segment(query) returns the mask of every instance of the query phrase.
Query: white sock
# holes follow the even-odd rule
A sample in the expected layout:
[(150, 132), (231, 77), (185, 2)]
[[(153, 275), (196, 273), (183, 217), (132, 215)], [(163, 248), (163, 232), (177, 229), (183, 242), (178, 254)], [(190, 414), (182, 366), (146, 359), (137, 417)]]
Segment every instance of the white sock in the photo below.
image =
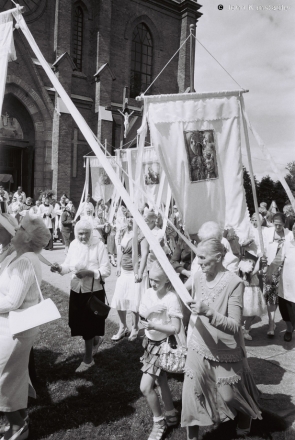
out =
[(153, 418), (153, 422), (158, 422), (164, 420), (164, 419), (163, 415), (161, 415), (157, 417), (154, 416)]

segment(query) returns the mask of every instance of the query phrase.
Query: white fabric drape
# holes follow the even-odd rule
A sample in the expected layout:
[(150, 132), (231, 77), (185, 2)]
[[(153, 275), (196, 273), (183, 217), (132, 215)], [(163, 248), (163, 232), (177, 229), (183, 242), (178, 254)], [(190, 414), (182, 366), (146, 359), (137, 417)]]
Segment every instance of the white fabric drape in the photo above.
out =
[[(89, 157), (89, 164), (90, 164), (92, 187), (92, 198), (96, 201), (103, 199), (104, 203), (106, 203), (111, 199), (113, 194), (114, 186), (105, 171), (101, 163), (98, 158)], [(115, 161), (113, 157), (111, 156), (106, 158), (111, 164), (114, 169), (116, 169), (116, 165), (114, 165)]]
[(7, 11), (0, 14), (0, 67), (1, 65), (0, 74), (0, 116), (2, 113), (2, 108), (5, 90), (6, 79), (7, 75), (7, 70), (8, 62), (16, 60), (16, 54), (14, 45), (13, 34), (13, 20), (12, 16), (11, 11)]
[[(250, 223), (243, 185), (240, 130), (240, 110), (237, 96), (222, 96), (196, 97), (194, 93), (183, 95), (169, 95), (158, 97), (144, 98), (147, 109), (147, 117), (150, 129), (152, 143), (155, 147), (183, 220), (186, 231), (191, 234), (196, 233), (201, 225), (205, 222), (211, 220), (219, 222), (223, 227), (231, 226), (242, 236), (248, 236)], [(199, 132), (205, 133), (207, 145), (213, 145), (217, 170), (212, 173), (213, 177), (203, 176), (199, 179), (192, 177), (191, 170), (193, 157), (198, 157), (189, 151), (189, 135)], [(204, 145), (201, 151), (204, 155)]]

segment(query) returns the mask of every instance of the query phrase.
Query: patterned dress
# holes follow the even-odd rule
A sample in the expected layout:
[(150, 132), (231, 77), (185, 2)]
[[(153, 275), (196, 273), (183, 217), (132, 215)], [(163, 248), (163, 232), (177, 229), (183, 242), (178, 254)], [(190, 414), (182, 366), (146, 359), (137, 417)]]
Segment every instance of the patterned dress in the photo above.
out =
[(205, 274), (198, 272), (195, 276), (195, 294), (196, 300), (201, 300), (207, 304), (213, 312), (212, 317), (198, 316), (188, 346), (188, 351), (183, 389), (182, 410), (182, 426), (208, 426), (235, 418), (239, 410), (254, 419), (261, 418), (261, 414), (257, 401), (259, 394), (248, 365), (241, 328), (242, 318), (244, 285), (238, 276), (226, 270), (218, 283), (212, 289), (206, 286)]

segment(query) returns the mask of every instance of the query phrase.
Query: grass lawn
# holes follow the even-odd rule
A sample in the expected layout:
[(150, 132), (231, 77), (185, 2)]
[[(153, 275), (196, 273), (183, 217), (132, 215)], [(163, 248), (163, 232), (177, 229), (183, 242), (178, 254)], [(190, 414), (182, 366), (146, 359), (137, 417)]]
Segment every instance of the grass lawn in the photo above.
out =
[[(46, 298), (49, 294), (60, 310), (62, 319), (42, 327), (39, 338), (34, 346), (36, 367), (39, 382), (36, 388), (38, 398), (29, 400), (29, 408), (31, 424), (30, 439), (67, 440), (89, 439), (110, 440), (146, 440), (152, 427), (152, 416), (145, 400), (141, 395), (139, 388), (141, 376), (139, 359), (142, 353), (141, 340), (131, 343), (126, 339), (115, 344), (110, 341), (110, 337), (117, 331), (117, 327), (111, 322), (107, 320), (105, 341), (95, 357), (96, 366), (81, 374), (76, 374), (75, 370), (82, 360), (83, 343), (82, 338), (71, 338), (67, 323), (68, 299), (64, 293), (43, 282), (42, 289)], [(253, 433), (248, 437), (254, 440), (270, 439), (275, 440), (291, 440), (286, 431), (285, 423), (274, 415), (264, 412), (264, 421), (253, 421)], [(199, 436), (203, 440), (232, 440), (236, 439), (234, 422), (228, 422), (216, 429), (202, 429)], [(169, 383), (177, 409), (181, 410), (181, 393), (183, 376), (179, 375), (170, 376)], [(168, 432), (166, 438), (172, 440), (186, 440), (185, 430), (179, 427)]]

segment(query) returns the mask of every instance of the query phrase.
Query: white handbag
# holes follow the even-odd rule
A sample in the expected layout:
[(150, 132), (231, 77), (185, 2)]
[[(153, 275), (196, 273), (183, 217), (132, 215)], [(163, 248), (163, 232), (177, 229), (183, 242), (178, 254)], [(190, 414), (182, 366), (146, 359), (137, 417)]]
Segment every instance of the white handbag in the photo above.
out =
[(9, 316), (9, 323), (10, 331), (12, 335), (16, 335), (27, 330), (31, 329), (55, 320), (62, 318), (56, 306), (53, 301), (49, 298), (45, 300), (42, 294), (36, 275), (34, 268), (33, 269), (35, 278), (38, 288), (41, 300), (39, 303), (26, 309), (19, 309), (15, 311), (10, 311)]

